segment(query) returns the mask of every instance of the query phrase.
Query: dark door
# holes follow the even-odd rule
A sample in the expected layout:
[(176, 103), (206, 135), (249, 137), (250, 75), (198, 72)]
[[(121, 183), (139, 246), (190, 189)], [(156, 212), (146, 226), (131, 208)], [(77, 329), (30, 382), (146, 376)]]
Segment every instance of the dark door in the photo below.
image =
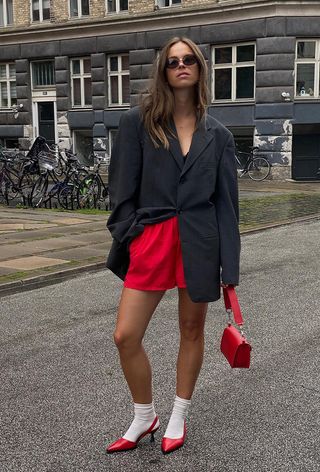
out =
[(53, 144), (55, 141), (55, 129), (54, 106), (54, 102), (38, 102), (38, 116), (39, 124), (38, 122), (39, 135), (45, 137), (49, 144)]
[(292, 171), (292, 178), (296, 180), (320, 180), (320, 134), (293, 134), (293, 139)]

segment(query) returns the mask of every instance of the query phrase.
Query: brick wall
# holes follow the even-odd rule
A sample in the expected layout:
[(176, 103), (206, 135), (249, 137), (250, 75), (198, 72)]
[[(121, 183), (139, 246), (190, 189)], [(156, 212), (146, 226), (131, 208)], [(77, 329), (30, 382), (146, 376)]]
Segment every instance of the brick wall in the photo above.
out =
[(51, 12), (51, 21), (57, 22), (59, 23), (68, 21), (69, 17), (69, 5), (68, 7), (69, 0), (51, 0), (50, 4)]
[(153, 12), (155, 9), (155, 0), (129, 0), (129, 13), (136, 14), (144, 13), (149, 12)]
[[(30, 0), (13, 0), (14, 16), (14, 23), (16, 27), (28, 26), (32, 23), (30, 17)], [(69, 0), (50, 0), (51, 10), (51, 21), (57, 23), (67, 22), (69, 19)], [(129, 13), (136, 16), (140, 14), (158, 12), (157, 5), (157, 0), (129, 0)], [(181, 11), (181, 8), (197, 9), (223, 2), (225, 0), (182, 0), (180, 5), (175, 5), (171, 8), (166, 8), (160, 9), (174, 15), (175, 11)], [(90, 16), (87, 20), (106, 17), (106, 0), (90, 0)], [(240, 0), (227, 0), (227, 4), (237, 4)], [(247, 3), (249, 3), (254, 0), (247, 0)], [(243, 0), (239, 3), (246, 3)]]
[(105, 0), (90, 0), (90, 16), (96, 18), (101, 18), (105, 17), (106, 9), (106, 4)]
[(24, 26), (28, 26), (30, 23), (30, 4), (28, 1), (24, 0), (13, 0), (13, 5), (14, 25), (18, 27)]

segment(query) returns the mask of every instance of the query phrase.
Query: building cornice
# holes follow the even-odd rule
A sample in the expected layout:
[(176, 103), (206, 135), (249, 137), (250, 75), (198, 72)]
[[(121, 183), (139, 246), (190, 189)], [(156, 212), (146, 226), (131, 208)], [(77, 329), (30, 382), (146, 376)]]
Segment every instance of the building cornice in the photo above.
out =
[(320, 16), (320, 0), (265, 1), (257, 0), (243, 0), (235, 2), (231, 0), (221, 0), (217, 4), (194, 8), (188, 7), (182, 8), (162, 9), (149, 13), (136, 15), (132, 14), (122, 14), (95, 19), (73, 20), (63, 23), (47, 23), (43, 25), (32, 25), (26, 28), (5, 28), (0, 33), (0, 45), (27, 43), (66, 39), (123, 34), (177, 28), (177, 19), (179, 28), (256, 19), (275, 17), (315, 17)]

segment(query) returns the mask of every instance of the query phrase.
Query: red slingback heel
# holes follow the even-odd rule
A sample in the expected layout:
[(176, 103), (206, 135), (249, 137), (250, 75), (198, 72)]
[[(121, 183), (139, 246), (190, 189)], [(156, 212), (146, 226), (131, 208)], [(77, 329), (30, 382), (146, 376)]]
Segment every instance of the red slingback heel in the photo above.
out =
[(184, 430), (183, 435), (181, 438), (173, 439), (165, 437), (162, 438), (161, 451), (162, 449), (163, 454), (167, 454), (172, 452), (183, 446), (185, 441), (186, 435), (186, 422), (184, 422)]
[(139, 441), (145, 436), (149, 434), (151, 435), (150, 442), (154, 442), (154, 433), (158, 430), (159, 426), (160, 425), (156, 426), (158, 422), (158, 417), (156, 416), (153, 422), (147, 431), (143, 432), (138, 438), (136, 442), (130, 441), (123, 438), (121, 438), (116, 441), (109, 446), (107, 447), (106, 451), (108, 454), (116, 452), (122, 452), (132, 450), (136, 448), (138, 444)]

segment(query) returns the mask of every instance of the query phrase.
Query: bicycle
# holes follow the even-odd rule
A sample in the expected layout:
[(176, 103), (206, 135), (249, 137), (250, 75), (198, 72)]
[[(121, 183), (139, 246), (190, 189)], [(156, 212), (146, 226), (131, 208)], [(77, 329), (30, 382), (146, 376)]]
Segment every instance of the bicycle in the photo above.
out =
[[(58, 180), (54, 172), (54, 169), (57, 165), (57, 158), (53, 153), (49, 153), (44, 151), (40, 151), (38, 155), (38, 159), (40, 174), (38, 178), (34, 184), (31, 192), (30, 203), (33, 208), (40, 207), (42, 203), (46, 202), (50, 199), (57, 194), (58, 190), (57, 183), (58, 185)], [(49, 180), (51, 179), (54, 183), (53, 187), (54, 191), (52, 193), (52, 188), (48, 194)]]
[(107, 211), (110, 206), (108, 187), (103, 181), (99, 172), (102, 158), (95, 158), (97, 163), (96, 165), (95, 172), (88, 175), (84, 179), (78, 189), (77, 196), (77, 200), (79, 208), (95, 208), (99, 207), (103, 202), (105, 205)]
[(16, 198), (19, 193), (19, 175), (13, 168), (13, 159), (5, 156), (3, 152), (1, 152), (0, 159), (1, 166), (0, 173), (0, 201), (4, 201), (8, 206), (10, 201)]
[(89, 174), (88, 169), (80, 164), (76, 156), (72, 155), (70, 154), (66, 154), (67, 158), (65, 175), (65, 179), (63, 180), (58, 193), (58, 200), (61, 207), (65, 209), (72, 209), (78, 208), (78, 201), (77, 197), (78, 191), (84, 180)]
[(240, 151), (236, 145), (236, 151), (235, 155), (238, 166), (238, 172), (239, 178), (243, 177), (247, 173), (251, 179), (255, 181), (261, 181), (265, 179), (269, 176), (271, 169), (271, 165), (267, 159), (262, 156), (256, 156), (255, 153), (258, 149), (257, 147), (252, 147), (250, 152)]
[[(50, 207), (52, 198), (56, 198), (58, 201), (60, 206), (65, 209), (73, 209), (76, 205), (77, 199), (76, 201), (77, 190), (83, 178), (88, 175), (88, 171), (83, 167), (80, 166), (76, 157), (69, 157), (66, 163), (66, 168), (64, 180), (59, 180), (55, 172), (55, 170), (58, 165), (58, 158), (54, 152), (47, 152), (41, 151), (39, 154), (39, 164), (41, 171), (40, 176), (34, 185), (31, 194), (31, 204), (34, 208), (50, 202)], [(49, 190), (49, 182), (53, 180), (53, 185)]]

